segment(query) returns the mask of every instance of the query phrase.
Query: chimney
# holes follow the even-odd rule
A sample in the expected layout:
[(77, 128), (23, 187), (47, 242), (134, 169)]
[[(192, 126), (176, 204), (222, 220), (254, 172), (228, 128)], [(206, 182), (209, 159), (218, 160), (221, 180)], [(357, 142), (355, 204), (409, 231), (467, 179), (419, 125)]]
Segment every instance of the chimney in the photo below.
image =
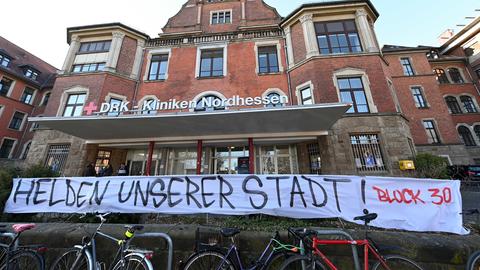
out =
[(441, 45), (445, 44), (448, 40), (454, 36), (454, 34), (455, 34), (453, 29), (446, 29), (438, 38), (438, 43)]

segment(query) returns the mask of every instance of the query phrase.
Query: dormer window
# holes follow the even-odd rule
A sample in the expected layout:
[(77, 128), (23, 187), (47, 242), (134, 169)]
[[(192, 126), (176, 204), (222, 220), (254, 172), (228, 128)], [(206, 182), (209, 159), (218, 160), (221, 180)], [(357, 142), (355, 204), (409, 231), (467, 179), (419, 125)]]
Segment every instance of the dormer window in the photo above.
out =
[(0, 54), (0, 65), (4, 67), (8, 67), (11, 61), (12, 60), (8, 57), (4, 55)]
[(211, 13), (211, 23), (212, 25), (221, 24), (230, 24), (232, 21), (231, 11), (216, 11)]
[(33, 80), (36, 80), (39, 74), (39, 72), (31, 68), (25, 68), (24, 71), (24, 75), (29, 78)]
[(88, 42), (81, 43), (80, 50), (79, 48), (79, 53), (85, 54), (86, 53), (96, 53), (107, 52), (110, 50), (111, 42), (110, 40), (106, 41)]

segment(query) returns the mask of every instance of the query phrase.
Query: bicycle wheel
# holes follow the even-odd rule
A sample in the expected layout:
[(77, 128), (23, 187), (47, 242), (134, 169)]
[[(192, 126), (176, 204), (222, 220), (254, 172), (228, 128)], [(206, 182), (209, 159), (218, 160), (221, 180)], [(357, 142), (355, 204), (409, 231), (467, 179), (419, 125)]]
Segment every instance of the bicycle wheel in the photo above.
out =
[(384, 257), (386, 264), (388, 267), (387, 269), (380, 261), (375, 264), (372, 269), (373, 270), (423, 270), (423, 268), (421, 267), (415, 262), (407, 258), (401, 256), (395, 255), (389, 255), (391, 256), (386, 256)]
[(89, 259), (87, 255), (78, 248), (74, 248), (65, 252), (61, 257), (57, 258), (50, 268), (50, 270), (89, 270), (93, 269), (92, 264)]
[(476, 251), (478, 252), (473, 253), (469, 258), (467, 265), (467, 270), (480, 270), (480, 251)]
[(212, 251), (203, 251), (197, 253), (192, 257), (188, 260), (183, 270), (214, 270), (219, 269), (219, 266), (223, 263), (221, 270), (236, 270), (232, 262), (228, 259), (224, 258), (224, 255), (218, 252)]
[(260, 270), (276, 270), (280, 269), (281, 265), (289, 258), (298, 254), (292, 253), (284, 252), (280, 252), (272, 255), (272, 256), (267, 262), (265, 266)]
[(153, 270), (153, 268), (150, 263), (148, 259), (138, 255), (137, 255), (132, 254), (124, 258), (125, 262), (124, 266), (122, 268), (122, 263), (123, 262), (119, 261), (112, 270)]
[(8, 264), (3, 264), (0, 268), (2, 270), (42, 270), (42, 263), (41, 259), (38, 254), (32, 251), (26, 250), (22, 250), (14, 253), (9, 259)]
[(7, 256), (7, 252), (8, 248), (3, 246), (0, 246), (0, 266), (3, 266), (6, 262)]
[(287, 259), (279, 269), (282, 270), (325, 270), (327, 269), (318, 259), (309, 257), (310, 256), (306, 256), (298, 255), (300, 256), (295, 256), (288, 259)]

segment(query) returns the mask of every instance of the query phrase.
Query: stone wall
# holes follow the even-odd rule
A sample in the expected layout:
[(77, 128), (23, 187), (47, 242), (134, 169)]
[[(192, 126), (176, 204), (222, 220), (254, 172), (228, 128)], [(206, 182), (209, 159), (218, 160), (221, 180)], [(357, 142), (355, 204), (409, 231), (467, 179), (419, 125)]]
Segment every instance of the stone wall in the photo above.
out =
[[(353, 156), (352, 148), (350, 140), (350, 135), (355, 134), (379, 134), (380, 142), (384, 161), (387, 167), (387, 171), (378, 174), (381, 175), (401, 176), (405, 174), (399, 168), (399, 160), (410, 159), (413, 155), (408, 140), (411, 136), (407, 120), (400, 115), (390, 114), (379, 114), (375, 115), (361, 116), (357, 115), (345, 117), (341, 119), (334, 125), (332, 130), (328, 136), (319, 138), (323, 165), (322, 172), (325, 174), (357, 175), (362, 173), (357, 170)], [(369, 171), (368, 174), (373, 174)]]
[(466, 165), (473, 164), (473, 160), (469, 152), (466, 147), (462, 144), (456, 144), (454, 145), (417, 145), (416, 148), (418, 153), (428, 153), (439, 156), (449, 156), (451, 161), (455, 165)]

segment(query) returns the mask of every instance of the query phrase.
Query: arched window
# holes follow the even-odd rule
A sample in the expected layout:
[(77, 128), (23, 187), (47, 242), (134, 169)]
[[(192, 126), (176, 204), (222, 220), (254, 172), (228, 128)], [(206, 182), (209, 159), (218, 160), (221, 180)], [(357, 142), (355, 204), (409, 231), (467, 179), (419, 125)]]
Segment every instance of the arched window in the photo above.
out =
[(461, 126), (458, 128), (458, 132), (461, 137), (463, 141), (466, 146), (476, 146), (475, 140), (474, 139), (470, 131), (467, 127), (463, 126)]
[(437, 78), (437, 81), (441, 84), (448, 84), (449, 82), (449, 80), (444, 70), (439, 68), (435, 69), (434, 68), (434, 72)]
[(146, 99), (141, 105), (142, 111), (141, 113), (145, 115), (153, 115), (157, 113), (157, 111), (156, 109), (158, 101), (154, 99), (150, 98), (148, 99)]
[(49, 99), (51, 95), (51, 92), (49, 92), (45, 94), (41, 105), (44, 106), (46, 106), (48, 103)]
[(445, 98), (445, 100), (449, 109), (452, 114), (461, 114), (462, 112), (460, 107), (456, 98), (451, 96), (449, 96)]
[(223, 110), (226, 108), (223, 106), (223, 102), (222, 99), (217, 96), (213, 95), (208, 95), (203, 97), (198, 100), (196, 106), (195, 111), (207, 111), (207, 112), (219, 110)]
[[(277, 92), (273, 92), (269, 94), (268, 93), (267, 98), (269, 99), (269, 103), (264, 107), (282, 107), (286, 104), (281, 103), (281, 98), (280, 94), (276, 93)], [(272, 98), (276, 99), (275, 100), (275, 102), (272, 102)]]
[(478, 112), (474, 102), (473, 103), (473, 99), (469, 96), (461, 96), (460, 99), (466, 112), (469, 113), (474, 113)]
[(480, 125), (476, 125), (474, 128), (474, 131), (476, 135), (478, 140), (480, 140)]
[(456, 83), (460, 84), (465, 82), (459, 70), (460, 69), (454, 68), (450, 68), (447, 70), (453, 83)]
[(25, 146), (24, 151), (22, 157), (22, 158), (24, 161), (27, 157), (31, 146), (31, 142), (30, 142)]

